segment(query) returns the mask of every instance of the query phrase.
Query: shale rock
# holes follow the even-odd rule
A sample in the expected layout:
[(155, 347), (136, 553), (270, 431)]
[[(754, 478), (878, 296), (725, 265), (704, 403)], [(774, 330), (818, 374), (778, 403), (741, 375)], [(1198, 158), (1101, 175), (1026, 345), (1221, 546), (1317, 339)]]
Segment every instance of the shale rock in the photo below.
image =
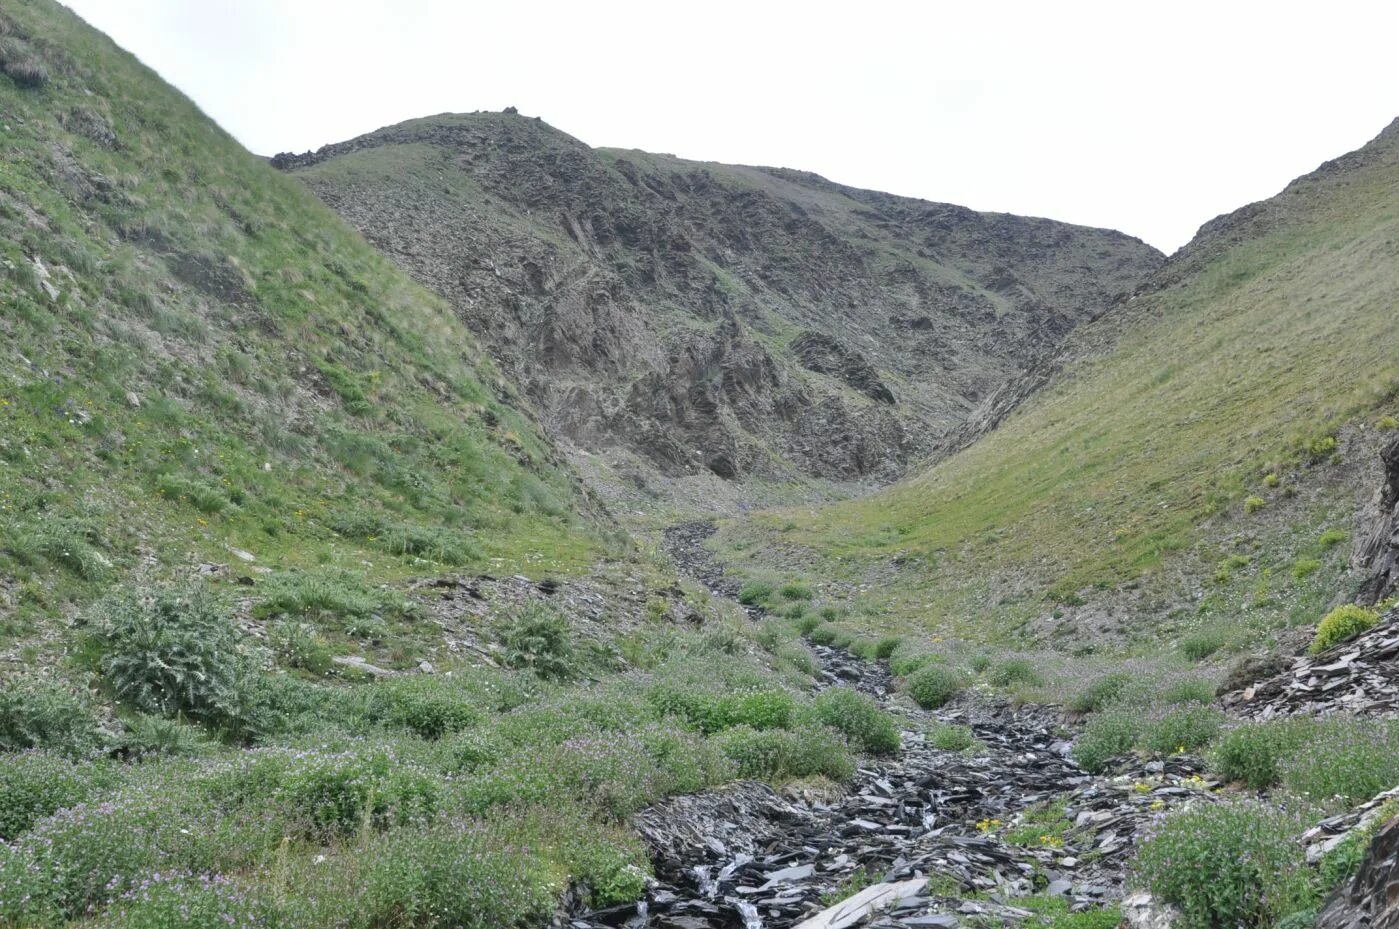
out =
[(1316, 929), (1399, 929), (1399, 817), (1383, 827), (1375, 836), (1355, 877), (1336, 891), (1327, 902), (1316, 924)]

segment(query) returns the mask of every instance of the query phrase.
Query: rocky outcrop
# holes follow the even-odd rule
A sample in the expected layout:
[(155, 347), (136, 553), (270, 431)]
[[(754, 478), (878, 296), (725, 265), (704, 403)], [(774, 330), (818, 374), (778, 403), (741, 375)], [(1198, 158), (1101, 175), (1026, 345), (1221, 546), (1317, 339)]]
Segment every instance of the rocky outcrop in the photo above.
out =
[(1245, 687), (1222, 695), (1221, 701), (1244, 717), (1264, 719), (1292, 715), (1322, 715), (1339, 712), (1363, 715), (1399, 715), (1399, 607), (1388, 612), (1375, 627), (1318, 655), (1307, 655), (1296, 658), (1286, 670)]
[(1316, 923), (1316, 929), (1399, 929), (1399, 817), (1382, 827), (1372, 840), (1356, 876), (1338, 889), (1326, 903)]
[(1370, 604), (1379, 602), (1394, 593), (1399, 585), (1399, 439), (1394, 439), (1381, 452), (1381, 459), (1384, 469), (1382, 484), (1364, 515), (1364, 522), (1369, 529), (1358, 538), (1351, 565), (1352, 572), (1363, 579), (1357, 598), (1359, 603)]
[(523, 386), (555, 433), (592, 452), (625, 451), (668, 478), (710, 473), (729, 479), (815, 477), (838, 481), (882, 482), (898, 476), (983, 399), (1159, 265), (1160, 254), (1123, 234), (854, 190), (802, 172), (696, 163), (642, 152), (595, 150), (536, 120), (505, 112), (418, 119), (302, 155), (278, 154), (272, 164), (297, 176), (394, 259), (453, 304), (503, 368)]

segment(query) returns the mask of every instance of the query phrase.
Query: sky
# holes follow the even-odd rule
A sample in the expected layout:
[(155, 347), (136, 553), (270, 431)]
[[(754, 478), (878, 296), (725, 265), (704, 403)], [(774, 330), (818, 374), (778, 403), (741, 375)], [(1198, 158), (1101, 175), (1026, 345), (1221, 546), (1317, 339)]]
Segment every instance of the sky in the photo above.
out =
[(1047, 2), (782, 2), (711, 0), (700, 3), (504, 0), (68, 0), (67, 4), (178, 87), (251, 150), (261, 154), (312, 149), (412, 117), (517, 107), (592, 145), (665, 152), (699, 160), (800, 168), (846, 184), (963, 205), (1120, 229), (1171, 253), (1217, 215), (1274, 194), (1293, 178), (1367, 142), (1399, 114), (1399, 75), (1392, 43), (1399, 30), (1399, 4), (1380, 0), (1327, 2)]

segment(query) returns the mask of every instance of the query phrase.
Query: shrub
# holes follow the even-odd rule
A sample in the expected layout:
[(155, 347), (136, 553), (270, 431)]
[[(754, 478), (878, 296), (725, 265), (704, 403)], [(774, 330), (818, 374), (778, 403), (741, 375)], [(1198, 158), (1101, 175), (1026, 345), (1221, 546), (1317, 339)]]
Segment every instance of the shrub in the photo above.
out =
[(872, 647), (872, 657), (877, 660), (888, 660), (903, 642), (900, 636), (886, 636), (877, 640)]
[(1150, 752), (1163, 755), (1197, 750), (1211, 742), (1222, 728), (1224, 717), (1220, 711), (1206, 706), (1193, 706), (1168, 711), (1148, 720), (1141, 734), (1141, 743)]
[(930, 664), (918, 670), (906, 679), (905, 689), (918, 705), (926, 709), (933, 709), (943, 706), (959, 693), (966, 686), (963, 677), (954, 670), (943, 666)]
[(1093, 716), (1073, 744), (1072, 757), (1079, 766), (1091, 773), (1099, 773), (1106, 769), (1109, 762), (1126, 754), (1132, 750), (1141, 731), (1142, 725), (1139, 712), (1116, 709), (1098, 713)]
[(1392, 415), (1384, 415), (1376, 423), (1376, 428), (1383, 431), (1391, 431), (1399, 429), (1399, 419)]
[(970, 727), (935, 721), (927, 723), (924, 730), (929, 742), (935, 748), (947, 751), (967, 751), (978, 743)]
[(796, 628), (799, 634), (805, 636), (811, 635), (824, 620), (823, 618), (814, 614), (806, 613), (799, 617), (796, 624)]
[(977, 674), (981, 674), (991, 667), (992, 661), (989, 656), (983, 654), (974, 656), (969, 661), (968, 665), (973, 672)]
[(814, 593), (810, 587), (797, 583), (787, 583), (780, 588), (779, 593), (783, 599), (791, 601), (809, 601), (813, 599)]
[(284, 621), (273, 624), (268, 630), (268, 643), (281, 664), (285, 667), (304, 670), (317, 675), (324, 675), (332, 668), (333, 651), (310, 623)]
[(1314, 896), (1302, 846), (1297, 840), (1304, 824), (1294, 816), (1253, 800), (1237, 800), (1218, 804), (1191, 806), (1168, 816), (1144, 839), (1133, 865), (1134, 875), (1153, 895), (1181, 910), (1180, 929), (1217, 929), (1224, 926), (1249, 928), (1271, 926), (1279, 917), (1306, 907)]
[(1093, 681), (1085, 688), (1070, 699), (1067, 707), (1074, 712), (1084, 714), (1096, 712), (1120, 701), (1123, 697), (1133, 678), (1129, 675), (1118, 671), (1104, 675)]
[(1265, 507), (1267, 502), (1264, 498), (1256, 495), (1251, 495), (1244, 500), (1244, 514), (1252, 514)]
[(1348, 534), (1343, 530), (1335, 528), (1331, 528), (1324, 531), (1318, 538), (1318, 544), (1324, 548), (1332, 548), (1348, 539)]
[(127, 723), (127, 730), (121, 738), (119, 748), (128, 759), (137, 760), (161, 757), (192, 756), (207, 753), (213, 748), (213, 744), (199, 729), (178, 720), (142, 714)]
[(1399, 730), (1391, 723), (1360, 720), (1327, 720), (1322, 723), (1314, 738), (1301, 750), (1290, 753), (1281, 763), (1282, 781), (1288, 790), (1319, 802), (1353, 806), (1399, 784)]
[(504, 662), (509, 667), (528, 670), (545, 680), (561, 680), (574, 676), (573, 653), (568, 622), (561, 614), (541, 604), (529, 603), (519, 610), (496, 630), (497, 641), (504, 647)]
[(1291, 571), (1292, 575), (1295, 580), (1302, 580), (1320, 570), (1322, 565), (1319, 560), (1311, 558), (1303, 558), (1296, 561), (1293, 565)]
[(1281, 480), (1278, 474), (1271, 472), (1266, 474), (1262, 480), (1263, 486), (1269, 488), (1276, 488), (1281, 484)]
[(880, 708), (873, 699), (850, 688), (838, 687), (822, 691), (812, 702), (810, 712), (814, 721), (839, 731), (855, 750), (873, 754), (894, 754), (900, 749), (900, 736), (892, 718)]
[(775, 654), (775, 658), (781, 663), (807, 676), (816, 676), (820, 668), (809, 650), (800, 645), (791, 644), (779, 647)]
[(1016, 685), (1024, 685), (1037, 686), (1044, 683), (1044, 679), (1029, 659), (1010, 659), (999, 663), (992, 667), (988, 680), (995, 687), (1006, 688)]
[(741, 588), (738, 595), (739, 603), (746, 605), (759, 605), (770, 599), (774, 592), (773, 585), (765, 582), (750, 582)]
[(890, 659), (890, 672), (898, 677), (906, 677), (911, 675), (928, 664), (946, 661), (942, 656), (934, 653), (900, 655)]
[(252, 890), (222, 875), (196, 875), (184, 870), (158, 872), (143, 878), (139, 884), (122, 894), (100, 918), (95, 925), (101, 929), (181, 929), (193, 926), (227, 926), (239, 929), (262, 929), (279, 924), (275, 907)]
[(1161, 701), (1168, 704), (1210, 704), (1214, 701), (1216, 687), (1209, 680), (1198, 678), (1183, 678), (1167, 686), (1158, 694)]
[(718, 738), (723, 753), (735, 764), (740, 777), (774, 780), (821, 775), (844, 782), (854, 777), (855, 765), (845, 744), (828, 729), (758, 731), (744, 727), (727, 731)]
[(1202, 661), (1219, 651), (1227, 642), (1223, 629), (1213, 628), (1195, 632), (1181, 640), (1180, 645), (1181, 652), (1188, 660), (1197, 662)]
[(1379, 616), (1377, 612), (1352, 604), (1344, 604), (1335, 608), (1325, 616), (1319, 625), (1314, 639), (1309, 649), (1311, 654), (1319, 654), (1371, 628), (1378, 622)]
[(809, 639), (813, 644), (829, 646), (834, 643), (838, 635), (838, 631), (835, 627), (828, 625), (824, 625), (816, 628), (809, 633)]
[(451, 679), (428, 676), (416, 676), (382, 681), (374, 685), (369, 702), (370, 718), (406, 729), (425, 739), (434, 740), (476, 725), (483, 715), (460, 693), (455, 690)]
[(105, 600), (98, 610), (102, 673), (118, 699), (143, 712), (170, 715), (181, 713), (203, 721), (219, 721), (236, 715), (240, 637), (235, 626), (218, 608), (203, 586), (165, 588), (148, 595), (137, 593)]
[(43, 753), (27, 752), (19, 754), (0, 756), (0, 840), (13, 841), (40, 819), (84, 800), (91, 792), (96, 769), (90, 766), (77, 767), (71, 760)]
[(284, 615), (314, 617), (361, 618), (385, 611), (387, 606), (383, 595), (366, 587), (361, 579), (348, 572), (336, 570), (320, 570), (308, 572), (284, 572), (274, 575), (262, 588), (264, 598), (256, 611), (257, 615)]
[(1245, 723), (1225, 730), (1209, 755), (1210, 768), (1223, 780), (1242, 783), (1250, 789), (1263, 790), (1277, 785), (1281, 779), (1281, 762), (1315, 738), (1318, 726), (1313, 718), (1299, 717), (1259, 722)]
[(491, 825), (470, 820), (455, 820), (414, 829), (396, 830), (358, 855), (363, 873), (358, 901), (359, 916), (368, 926), (413, 926), (425, 929), (494, 929), (498, 927), (543, 924), (553, 912), (556, 888), (541, 857), (513, 843), (512, 837)]
[(32, 749), (40, 749), (74, 757), (89, 754), (99, 742), (96, 712), (88, 695), (50, 679), (26, 677), (6, 682), (0, 689), (0, 751), (11, 752)]

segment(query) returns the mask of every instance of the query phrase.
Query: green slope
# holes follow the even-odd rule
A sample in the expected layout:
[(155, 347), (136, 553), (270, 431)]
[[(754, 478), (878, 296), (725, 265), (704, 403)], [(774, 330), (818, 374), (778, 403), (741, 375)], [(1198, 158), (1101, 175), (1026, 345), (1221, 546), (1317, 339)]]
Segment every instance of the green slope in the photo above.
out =
[(460, 322), (433, 296), (409, 280), (298, 184), (251, 155), (148, 69), (55, 3), (4, 1), (0, 54), (0, 509), (0, 636), (28, 637), (44, 617), (132, 572), (159, 576), (202, 561), (233, 562), (229, 546), (254, 554), (257, 565), (345, 564), (372, 577), (393, 577), (457, 566), (562, 573), (595, 560), (603, 531), (579, 489)]
[(1254, 629), (1304, 619), (1335, 592), (1349, 546), (1315, 542), (1323, 529), (1348, 530), (1358, 507), (1374, 490), (1373, 449), (1399, 402), (1399, 146), (1398, 123), (1365, 148), (1295, 182), (1278, 197), (1212, 222), (1131, 301), (1072, 336), (1057, 376), (993, 432), (918, 476), (875, 496), (819, 511), (783, 513), (728, 528), (726, 545), (819, 578), (866, 584), (854, 597), (871, 612), (979, 638), (1034, 633), (1090, 636), (1105, 624), (1175, 631), (1217, 621), (1223, 611)]

